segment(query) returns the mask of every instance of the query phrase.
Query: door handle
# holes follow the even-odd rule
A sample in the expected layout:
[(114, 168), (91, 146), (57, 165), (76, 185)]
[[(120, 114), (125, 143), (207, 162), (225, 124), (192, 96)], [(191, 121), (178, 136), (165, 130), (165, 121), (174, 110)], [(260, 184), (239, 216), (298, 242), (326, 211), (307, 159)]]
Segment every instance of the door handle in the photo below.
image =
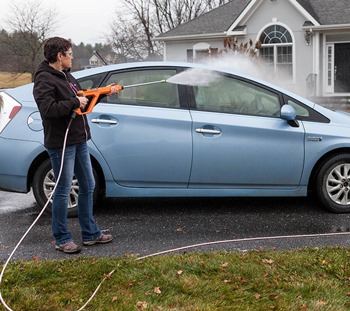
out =
[(114, 125), (118, 123), (119, 122), (115, 120), (99, 119), (91, 119), (91, 122), (94, 123), (110, 124), (113, 124)]
[(221, 134), (221, 130), (208, 129), (204, 128), (197, 128), (196, 131), (197, 133), (206, 134), (218, 135)]

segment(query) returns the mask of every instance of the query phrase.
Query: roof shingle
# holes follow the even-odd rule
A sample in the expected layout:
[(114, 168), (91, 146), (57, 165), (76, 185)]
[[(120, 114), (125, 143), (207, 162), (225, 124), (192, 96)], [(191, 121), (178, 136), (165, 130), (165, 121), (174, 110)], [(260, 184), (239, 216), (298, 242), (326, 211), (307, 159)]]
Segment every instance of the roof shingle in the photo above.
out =
[[(194, 19), (158, 36), (157, 38), (198, 35), (211, 34), (224, 34), (230, 27), (243, 11), (247, 5), (252, 1), (250, 0), (232, 0), (227, 3), (204, 14)], [(328, 0), (297, 0), (298, 3), (313, 17), (322, 25), (335, 25), (350, 24), (350, 0), (338, 0), (334, 1)]]
[(194, 34), (198, 35), (203, 34), (209, 34), (222, 33), (228, 30), (229, 28), (241, 13), (251, 0), (233, 0), (208, 12), (203, 14), (196, 18), (173, 29), (158, 36), (159, 38), (163, 37), (189, 35)]

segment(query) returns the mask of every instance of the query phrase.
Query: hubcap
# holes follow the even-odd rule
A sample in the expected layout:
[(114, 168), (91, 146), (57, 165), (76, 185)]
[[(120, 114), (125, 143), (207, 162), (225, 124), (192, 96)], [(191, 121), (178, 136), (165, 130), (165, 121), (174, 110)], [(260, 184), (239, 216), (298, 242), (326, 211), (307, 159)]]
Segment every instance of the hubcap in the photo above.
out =
[(327, 192), (329, 196), (335, 203), (343, 205), (349, 205), (350, 203), (350, 164), (342, 164), (335, 167), (330, 173), (327, 178)]
[[(56, 183), (55, 179), (52, 168), (47, 174), (45, 177), (43, 185), (45, 194), (47, 198), (49, 198), (54, 188)], [(75, 176), (74, 175), (72, 182), (72, 186), (69, 198), (68, 207), (69, 208), (73, 208), (77, 207), (78, 203), (78, 188), (79, 190), (78, 182)], [(51, 198), (51, 202), (52, 204), (52, 200)]]

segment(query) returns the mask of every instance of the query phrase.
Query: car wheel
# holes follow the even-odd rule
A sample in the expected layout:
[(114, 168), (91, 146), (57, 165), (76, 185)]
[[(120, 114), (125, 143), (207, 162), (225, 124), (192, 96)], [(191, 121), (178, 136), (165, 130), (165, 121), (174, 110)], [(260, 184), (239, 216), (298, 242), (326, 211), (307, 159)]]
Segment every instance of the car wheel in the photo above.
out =
[(324, 163), (317, 176), (316, 189), (318, 197), (327, 209), (333, 212), (340, 213), (346, 213), (350, 212), (350, 154), (341, 154), (331, 158)]
[[(41, 209), (43, 208), (51, 194), (54, 188), (56, 183), (51, 164), (50, 159), (47, 159), (41, 164), (35, 173), (33, 180), (33, 190), (34, 196)], [(78, 181), (74, 175), (72, 182), (72, 186), (69, 198), (68, 207), (68, 217), (78, 217), (78, 194), (79, 188)], [(100, 188), (98, 176), (95, 170), (93, 168), (93, 172), (95, 179), (94, 202), (95, 204), (99, 196)], [(51, 214), (52, 212), (52, 198), (45, 211)]]

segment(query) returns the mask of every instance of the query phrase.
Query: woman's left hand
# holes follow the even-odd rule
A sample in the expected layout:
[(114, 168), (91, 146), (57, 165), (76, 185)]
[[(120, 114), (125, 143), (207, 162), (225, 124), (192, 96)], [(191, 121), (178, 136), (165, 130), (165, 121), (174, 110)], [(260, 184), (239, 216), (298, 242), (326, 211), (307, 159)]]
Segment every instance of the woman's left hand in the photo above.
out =
[(119, 93), (119, 89), (115, 83), (111, 83), (111, 84), (107, 86), (111, 87), (111, 91), (108, 95), (107, 93), (108, 96), (114, 95), (118, 93)]

